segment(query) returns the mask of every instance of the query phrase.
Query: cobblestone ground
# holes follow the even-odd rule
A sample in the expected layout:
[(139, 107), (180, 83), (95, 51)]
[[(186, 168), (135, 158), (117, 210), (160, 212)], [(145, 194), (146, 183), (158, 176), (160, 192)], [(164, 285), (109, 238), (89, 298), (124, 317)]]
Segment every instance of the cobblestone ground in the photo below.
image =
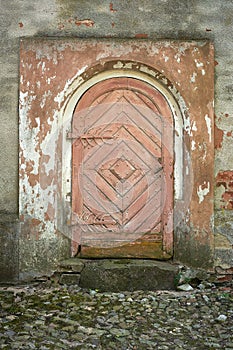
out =
[(104, 349), (108, 350), (147, 349), (175, 350), (182, 349), (233, 349), (233, 293), (232, 286), (226, 286), (217, 288), (212, 285), (210, 289), (195, 290), (188, 292), (171, 292), (166, 291), (144, 292), (101, 293), (93, 290), (82, 290), (77, 287), (49, 287), (41, 284), (36, 286), (12, 287), (0, 287), (0, 349), (38, 349), (42, 350), (53, 349)]

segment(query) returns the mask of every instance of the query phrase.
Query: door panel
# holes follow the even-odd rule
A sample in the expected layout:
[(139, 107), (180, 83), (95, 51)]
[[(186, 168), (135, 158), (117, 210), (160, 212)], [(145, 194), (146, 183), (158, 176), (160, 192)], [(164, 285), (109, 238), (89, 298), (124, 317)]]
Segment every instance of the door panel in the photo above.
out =
[[(110, 256), (121, 257), (169, 258), (172, 253), (172, 247), (165, 244), (172, 235), (171, 225), (173, 201), (173, 127), (171, 111), (164, 97), (154, 88), (148, 84), (132, 78), (112, 78), (94, 85), (82, 96), (75, 109), (73, 117), (72, 132), (69, 136), (73, 139), (72, 148), (72, 193), (73, 239), (73, 251), (77, 245), (81, 246), (81, 256), (106, 257)], [(167, 228), (169, 220), (169, 233)]]

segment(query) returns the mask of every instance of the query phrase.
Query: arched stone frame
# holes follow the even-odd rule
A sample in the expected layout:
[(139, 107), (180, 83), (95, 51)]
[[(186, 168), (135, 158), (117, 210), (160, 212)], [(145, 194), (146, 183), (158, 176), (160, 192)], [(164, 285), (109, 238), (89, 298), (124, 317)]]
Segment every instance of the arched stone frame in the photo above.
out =
[(67, 134), (71, 129), (73, 114), (75, 107), (82, 96), (89, 88), (96, 84), (109, 78), (124, 77), (134, 78), (149, 84), (160, 92), (165, 98), (172, 112), (174, 123), (174, 150), (175, 154), (174, 173), (174, 213), (177, 205), (179, 209), (179, 203), (183, 202), (184, 180), (184, 143), (183, 136), (184, 124), (187, 123), (187, 114), (185, 105), (183, 100), (179, 93), (172, 86), (170, 82), (159, 72), (150, 67), (134, 62), (121, 62), (108, 62), (108, 66), (106, 70), (98, 71), (99, 67), (94, 67), (75, 78), (67, 91), (65, 103), (60, 112), (60, 136), (62, 140), (62, 160), (61, 164), (62, 170), (61, 179), (62, 183), (61, 187), (60, 200), (58, 204), (58, 209), (61, 214), (58, 218), (58, 227), (61, 227), (62, 232), (66, 232), (67, 235), (71, 236), (71, 216), (72, 212), (71, 205), (72, 177), (72, 150), (72, 141), (67, 138)]
[[(120, 71), (122, 75), (134, 72), (141, 76), (152, 79), (154, 84), (165, 89), (169, 100), (174, 100), (183, 123), (183, 168), (178, 171), (183, 181), (183, 193), (180, 200), (175, 192), (174, 219), (174, 260), (193, 267), (212, 268), (214, 261), (214, 161), (214, 51), (213, 44), (208, 41), (176, 41), (166, 40), (160, 41), (108, 39), (90, 39), (64, 38), (58, 39), (39, 38), (35, 39), (22, 39), (20, 51), (20, 105), (19, 121), (20, 143), (19, 195), (20, 221), (20, 260), (23, 264), (25, 253), (31, 259), (29, 264), (22, 266), (21, 271), (41, 271), (44, 275), (63, 255), (70, 256), (70, 239), (72, 231), (69, 221), (71, 209), (71, 199), (69, 191), (71, 178), (66, 178), (66, 173), (69, 175), (71, 165), (66, 156), (66, 149), (69, 153), (71, 141), (66, 141), (66, 132), (70, 130), (71, 115), (65, 113), (74, 93), (78, 98), (77, 90), (90, 79), (94, 77), (99, 78), (103, 72)], [(46, 262), (42, 267), (41, 261), (41, 248)], [(58, 245), (58, 255), (53, 243), (52, 250), (50, 241)], [(67, 163), (68, 172), (64, 169)]]

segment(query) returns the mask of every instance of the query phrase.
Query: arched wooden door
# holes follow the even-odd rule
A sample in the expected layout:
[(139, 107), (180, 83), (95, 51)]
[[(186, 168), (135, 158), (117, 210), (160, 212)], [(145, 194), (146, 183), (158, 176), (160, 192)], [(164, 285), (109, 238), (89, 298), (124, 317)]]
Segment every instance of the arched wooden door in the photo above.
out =
[(167, 259), (172, 256), (173, 164), (173, 118), (171, 110), (164, 96), (150, 84), (134, 78), (117, 77), (98, 82), (85, 92), (77, 104), (73, 116), (72, 131), (69, 135), (72, 140), (72, 210), (73, 254), (79, 252), (81, 257), (131, 257)]

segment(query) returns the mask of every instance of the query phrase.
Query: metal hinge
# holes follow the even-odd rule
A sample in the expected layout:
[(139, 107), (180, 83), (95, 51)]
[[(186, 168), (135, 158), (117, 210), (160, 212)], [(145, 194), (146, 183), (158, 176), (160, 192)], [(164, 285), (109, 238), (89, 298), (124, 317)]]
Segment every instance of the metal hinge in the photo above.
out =
[(88, 144), (87, 145), (91, 146), (94, 144), (103, 143), (107, 143), (108, 140), (111, 140), (115, 138), (112, 136), (105, 135), (101, 136), (97, 134), (97, 135), (88, 134), (84, 134), (80, 135), (75, 133), (69, 132), (67, 133), (67, 137), (68, 139), (77, 140), (81, 140), (82, 144), (84, 145)]

